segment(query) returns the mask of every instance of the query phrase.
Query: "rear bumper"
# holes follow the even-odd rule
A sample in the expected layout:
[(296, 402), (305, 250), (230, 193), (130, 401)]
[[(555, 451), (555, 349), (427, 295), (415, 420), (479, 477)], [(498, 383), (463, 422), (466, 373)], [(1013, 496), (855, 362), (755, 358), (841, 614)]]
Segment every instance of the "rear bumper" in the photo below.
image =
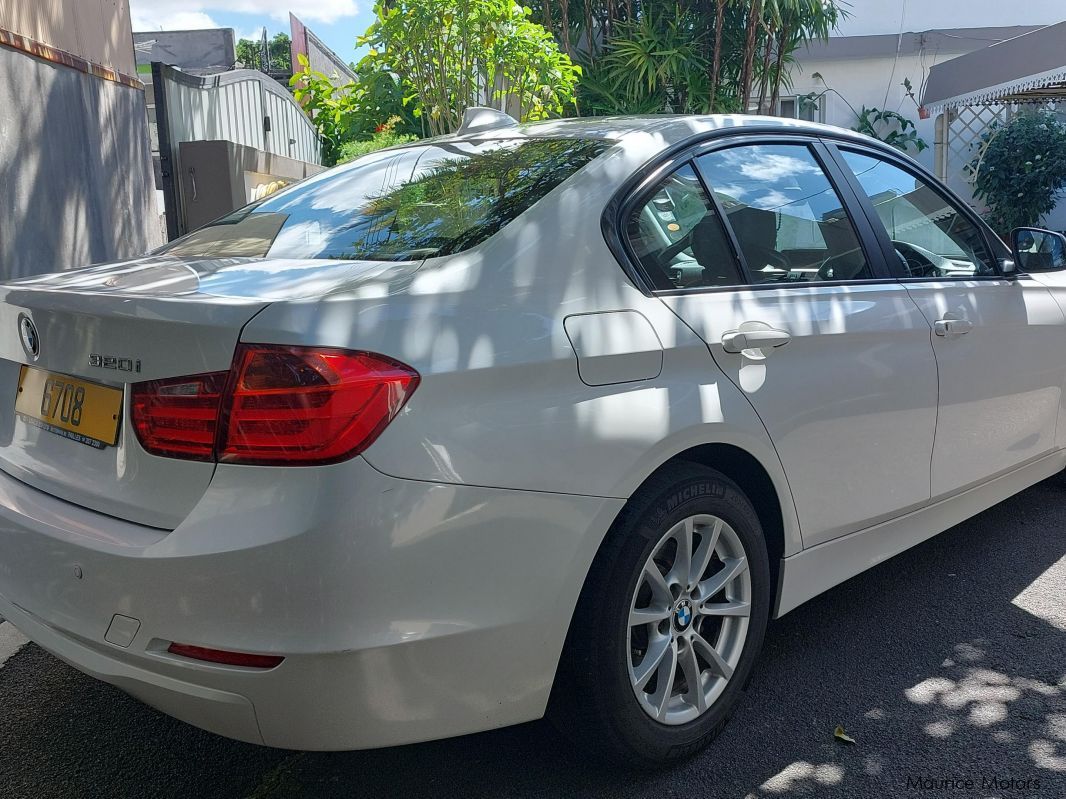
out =
[[(600, 540), (622, 503), (618, 500), (425, 483), (385, 477), (357, 458), (338, 466), (298, 469), (221, 466), (196, 510), (172, 533), (130, 524), (64, 502), (0, 474), (0, 612), (35, 642), (77, 668), (189, 723), (235, 739), (294, 749), (352, 749), (401, 744), (468, 733), (525, 721), (542, 716), (576, 597)], [(255, 670), (204, 664), (167, 654), (171, 641), (221, 649), (283, 655), (286, 659), (275, 669)], [(128, 646), (112, 644), (105, 637), (116, 613), (140, 622)]]

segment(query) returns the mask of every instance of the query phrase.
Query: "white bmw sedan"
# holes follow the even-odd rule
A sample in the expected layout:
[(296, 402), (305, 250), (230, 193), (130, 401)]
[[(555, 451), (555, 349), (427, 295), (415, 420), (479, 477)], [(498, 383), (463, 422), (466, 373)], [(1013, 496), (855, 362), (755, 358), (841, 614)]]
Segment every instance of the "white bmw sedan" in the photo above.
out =
[(1061, 240), (1043, 231), (1021, 231), (1013, 254), (967, 206), (901, 153), (847, 131), (770, 119), (714, 116), (559, 121), (519, 127), (479, 110), (456, 135), (371, 154), (237, 211), (141, 259), (0, 284), (0, 613), (50, 653), (174, 716), (226, 736), (271, 746), (319, 750), (383, 747), (484, 730), (550, 716), (583, 747), (643, 766), (679, 759), (707, 744), (725, 724), (753, 668), (769, 619), (1066, 467), (1066, 349)]

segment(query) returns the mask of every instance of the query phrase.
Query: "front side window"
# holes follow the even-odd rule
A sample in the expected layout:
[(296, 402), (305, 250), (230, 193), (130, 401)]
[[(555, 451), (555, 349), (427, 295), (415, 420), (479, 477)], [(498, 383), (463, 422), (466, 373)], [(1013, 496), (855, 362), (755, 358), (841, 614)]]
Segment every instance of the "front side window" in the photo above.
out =
[(626, 232), (630, 247), (652, 285), (657, 290), (732, 286), (744, 282), (721, 221), (718, 216), (691, 164), (686, 164), (665, 178), (628, 216)]
[(950, 201), (918, 177), (891, 163), (869, 155), (841, 149), (842, 156), (873, 205), (889, 236), (901, 265), (910, 277), (966, 277), (998, 274), (981, 231)]
[(858, 236), (839, 196), (810, 148), (803, 144), (760, 144), (737, 146), (707, 154), (698, 159), (699, 168), (723, 210), (738, 242), (753, 283), (783, 283), (868, 279), (873, 276)]
[(368, 155), (347, 166), (310, 179), (235, 212), (162, 248), (157, 252), (190, 257), (262, 257), (311, 259), (414, 260), (463, 252), (489, 238), (606, 149), (607, 142), (581, 139), (513, 139), (478, 142), (451, 141), (420, 145)]

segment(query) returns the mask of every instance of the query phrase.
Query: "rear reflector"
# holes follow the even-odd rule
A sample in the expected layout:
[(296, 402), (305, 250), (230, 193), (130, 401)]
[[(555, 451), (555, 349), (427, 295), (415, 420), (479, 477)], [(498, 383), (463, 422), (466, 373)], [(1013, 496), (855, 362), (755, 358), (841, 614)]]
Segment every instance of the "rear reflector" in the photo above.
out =
[(384, 356), (340, 349), (239, 344), (231, 371), (139, 383), (132, 387), (133, 424), (142, 446), (150, 453), (172, 457), (258, 465), (315, 465), (343, 461), (366, 449), (390, 423), (418, 385), (419, 375), (412, 368)]
[(218, 650), (183, 644), (173, 643), (167, 648), (169, 653), (192, 659), (208, 662), (242, 667), (267, 669), (277, 667), (285, 658), (281, 656), (250, 654)]

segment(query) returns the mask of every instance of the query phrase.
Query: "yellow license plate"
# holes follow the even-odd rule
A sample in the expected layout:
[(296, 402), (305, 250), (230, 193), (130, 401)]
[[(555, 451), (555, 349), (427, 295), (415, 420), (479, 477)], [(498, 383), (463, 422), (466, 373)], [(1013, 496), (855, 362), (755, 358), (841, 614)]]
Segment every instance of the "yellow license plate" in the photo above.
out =
[(64, 437), (98, 448), (116, 445), (124, 395), (121, 390), (23, 365), (20, 372), (15, 410), (28, 423)]

